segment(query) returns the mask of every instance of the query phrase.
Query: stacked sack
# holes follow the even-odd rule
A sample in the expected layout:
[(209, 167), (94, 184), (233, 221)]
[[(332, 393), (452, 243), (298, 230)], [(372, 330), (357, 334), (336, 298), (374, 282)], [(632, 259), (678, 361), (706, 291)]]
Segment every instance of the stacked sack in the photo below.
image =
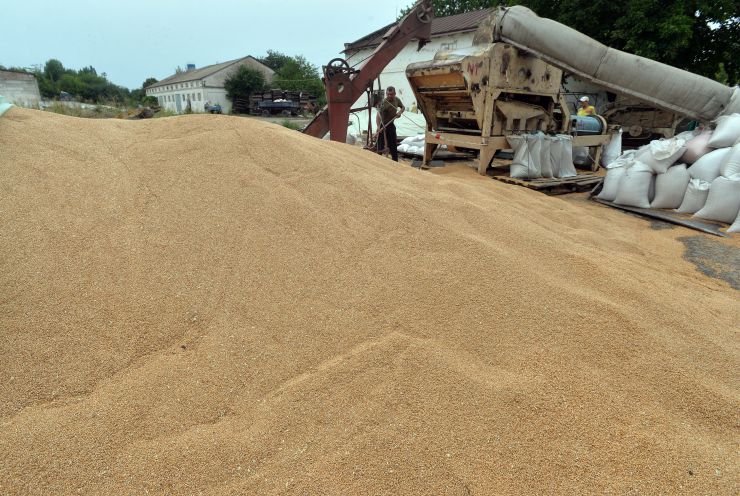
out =
[(682, 133), (673, 138), (656, 140), (638, 150), (628, 151), (606, 166), (607, 171), (602, 190), (598, 198), (618, 204), (642, 208), (675, 209), (679, 212), (692, 214), (698, 218), (733, 223), (728, 232), (740, 232), (740, 119), (740, 113), (718, 118), (715, 130)]
[(572, 157), (572, 137), (568, 135), (560, 135), (550, 136), (540, 132), (534, 134), (528, 134), (507, 136), (507, 141), (514, 151), (513, 161), (510, 167), (510, 177), (522, 179), (551, 178), (558, 178), (573, 177), (577, 175)]
[(425, 134), (419, 134), (419, 135), (408, 137), (403, 140), (398, 146), (397, 150), (402, 153), (405, 153), (418, 156), (423, 156), (424, 152), (425, 142)]

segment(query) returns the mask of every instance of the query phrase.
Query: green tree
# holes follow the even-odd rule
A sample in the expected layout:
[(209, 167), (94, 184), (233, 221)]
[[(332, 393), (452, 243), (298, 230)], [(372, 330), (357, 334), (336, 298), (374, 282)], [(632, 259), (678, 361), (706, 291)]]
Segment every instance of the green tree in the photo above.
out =
[(227, 97), (233, 102), (237, 99), (247, 99), (252, 93), (263, 90), (265, 86), (265, 79), (262, 73), (255, 69), (242, 65), (232, 74), (226, 78), (224, 85), (227, 93)]
[(304, 56), (298, 55), (287, 59), (282, 66), (278, 68), (272, 82), (272, 86), (283, 90), (294, 91), (305, 91), (317, 97), (317, 101), (319, 105), (325, 104), (325, 89), (317, 67), (306, 60)]
[(299, 55), (289, 59), (277, 70), (272, 83), (281, 89), (294, 91), (309, 90), (308, 86), (315, 86), (317, 82), (323, 86), (317, 67), (310, 63), (303, 56)]
[(142, 89), (145, 89), (153, 84), (157, 83), (159, 81), (155, 78), (151, 77), (145, 80), (142, 85)]
[(158, 82), (157, 78), (150, 77), (145, 80), (142, 84), (141, 88), (134, 89), (130, 93), (130, 98), (133, 103), (151, 107), (158, 106), (159, 103), (156, 97), (146, 95), (146, 88)]
[(60, 80), (65, 71), (63, 64), (57, 59), (49, 59), (46, 63), (43, 70), (44, 75), (48, 80), (52, 82), (56, 82)]
[[(506, 3), (502, 1), (484, 0), (432, 0), (435, 12), (435, 17), (444, 17), (461, 13), (484, 9)], [(405, 16), (413, 7), (413, 3), (409, 7), (402, 9), (398, 17), (399, 19)]]
[(79, 79), (76, 75), (70, 74), (63, 74), (59, 80), (57, 86), (60, 91), (63, 91), (73, 95), (82, 97), (86, 89), (83, 83)]
[(129, 103), (138, 103), (136, 97), (126, 88), (114, 84), (108, 80), (105, 73), (98, 74), (96, 69), (90, 66), (77, 70), (65, 68), (61, 62), (55, 59), (49, 59), (42, 70), (37, 68), (34, 72), (39, 84), (41, 95), (48, 98), (58, 97), (60, 91), (65, 91), (83, 100), (96, 103), (112, 103), (116, 104)]
[[(740, 3), (736, 0), (678, 0), (671, 2), (660, 0), (626, 0), (622, 2), (599, 0), (433, 0), (435, 15), (439, 17), (492, 7), (502, 3), (510, 5), (519, 4), (532, 9), (540, 16), (549, 18), (571, 27), (611, 47), (662, 62), (711, 78), (715, 77), (722, 62), (730, 84), (736, 84), (740, 79), (740, 59), (737, 55), (740, 51)], [(408, 12), (409, 8), (403, 10), (402, 16)]]
[(292, 60), (292, 57), (277, 51), (273, 50), (267, 50), (267, 55), (264, 57), (258, 57), (257, 60), (271, 69), (276, 72), (288, 62)]
[(257, 58), (260, 62), (269, 67), (276, 72), (270, 84), (274, 88), (290, 91), (304, 91), (316, 96), (320, 106), (326, 103), (325, 90), (318, 68), (309, 62), (302, 55), (292, 56), (273, 50), (267, 50), (267, 55), (264, 57)]

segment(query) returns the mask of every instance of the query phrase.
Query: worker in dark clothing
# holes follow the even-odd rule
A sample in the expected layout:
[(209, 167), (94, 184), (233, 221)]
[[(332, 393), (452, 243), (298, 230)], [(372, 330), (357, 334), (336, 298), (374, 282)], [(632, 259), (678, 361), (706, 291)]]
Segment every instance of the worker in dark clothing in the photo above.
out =
[(383, 101), (379, 104), (377, 109), (376, 124), (378, 126), (377, 139), (377, 151), (382, 154), (386, 147), (390, 150), (391, 157), (394, 161), (398, 162), (397, 139), (396, 128), (393, 121), (402, 114), (405, 108), (400, 99), (396, 97), (396, 92), (394, 87), (390, 86), (386, 90), (386, 96)]

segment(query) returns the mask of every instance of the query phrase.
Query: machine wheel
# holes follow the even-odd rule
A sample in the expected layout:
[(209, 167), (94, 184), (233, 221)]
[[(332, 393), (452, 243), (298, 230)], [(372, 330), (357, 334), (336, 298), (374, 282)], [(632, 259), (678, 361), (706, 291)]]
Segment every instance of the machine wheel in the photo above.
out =
[(267, 110), (263, 110), (261, 114), (264, 117), (268, 117), (270, 116), (270, 112)]
[(333, 58), (324, 68), (324, 72), (327, 79), (332, 79), (336, 74), (350, 72), (351, 69), (348, 62), (342, 58)]
[(291, 116), (291, 112), (288, 110), (283, 110), (281, 113), (282, 115), (286, 117), (290, 117)]
[(425, 24), (431, 22), (431, 11), (426, 9), (420, 9), (417, 13), (417, 17), (419, 21)]

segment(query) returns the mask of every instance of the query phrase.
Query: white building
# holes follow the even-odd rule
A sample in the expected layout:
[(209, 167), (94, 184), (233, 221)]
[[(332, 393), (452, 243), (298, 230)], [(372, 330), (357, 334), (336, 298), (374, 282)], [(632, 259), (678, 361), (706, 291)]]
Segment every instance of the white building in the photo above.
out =
[[(417, 40), (410, 41), (402, 50), (385, 68), (379, 76), (382, 87), (395, 86), (397, 94), (407, 108), (411, 108), (415, 101), (415, 97), (411, 89), (405, 74), (406, 68), (410, 63), (432, 60), (437, 51), (442, 49), (449, 50), (471, 47), (473, 43), (473, 36), (481, 22), (487, 18), (495, 9), (491, 8), (450, 16), (432, 19), (432, 26), (431, 41), (424, 46), (421, 50), (417, 51), (418, 44)], [(383, 35), (396, 23), (392, 23), (351, 43), (346, 43), (344, 53), (346, 59), (351, 66), (357, 64), (361, 67), (361, 61), (367, 58), (383, 40)], [(366, 103), (366, 96), (357, 101), (357, 107)]]
[(36, 78), (33, 74), (25, 72), (0, 70), (0, 94), (4, 97), (6, 101), (21, 107), (38, 108), (41, 100), (38, 84)]
[(176, 113), (186, 112), (189, 105), (193, 112), (204, 112), (204, 106), (208, 101), (211, 105), (220, 104), (224, 113), (230, 113), (233, 103), (227, 98), (224, 83), (227, 77), (232, 74), (241, 66), (246, 66), (262, 72), (267, 82), (271, 81), (274, 74), (274, 71), (250, 56), (246, 57), (196, 69), (193, 64), (188, 64), (187, 70), (164, 79), (146, 88), (146, 95), (157, 98), (161, 107)]

